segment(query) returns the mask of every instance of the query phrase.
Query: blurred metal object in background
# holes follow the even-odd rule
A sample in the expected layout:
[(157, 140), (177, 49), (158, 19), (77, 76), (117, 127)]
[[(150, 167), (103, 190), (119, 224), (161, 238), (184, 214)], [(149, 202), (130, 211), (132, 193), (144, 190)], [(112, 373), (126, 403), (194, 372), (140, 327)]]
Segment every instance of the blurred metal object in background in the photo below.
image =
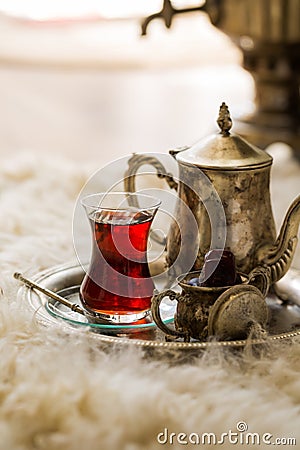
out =
[(230, 36), (243, 53), (243, 67), (253, 75), (256, 88), (255, 111), (247, 117), (240, 118), (236, 125), (236, 130), (255, 144), (264, 148), (275, 142), (284, 142), (291, 146), (300, 158), (300, 31), (300, 0), (207, 0), (194, 7), (181, 9), (174, 8), (170, 0), (164, 0), (161, 12), (152, 15), (145, 19), (142, 25), (142, 35), (146, 34), (148, 25), (152, 20), (160, 17), (164, 19), (166, 26), (171, 27), (173, 16), (192, 11), (205, 11), (214, 25)]

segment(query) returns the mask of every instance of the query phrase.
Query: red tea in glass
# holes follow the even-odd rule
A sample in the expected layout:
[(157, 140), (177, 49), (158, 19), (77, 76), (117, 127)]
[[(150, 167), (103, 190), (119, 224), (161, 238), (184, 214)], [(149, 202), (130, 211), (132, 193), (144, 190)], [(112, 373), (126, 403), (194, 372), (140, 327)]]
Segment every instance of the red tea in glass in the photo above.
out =
[(160, 201), (152, 197), (140, 194), (110, 193), (108, 194), (96, 194), (85, 198), (82, 202), (86, 210), (92, 230), (92, 253), (89, 268), (81, 286), (80, 293), (82, 305), (95, 320), (106, 321), (113, 323), (123, 323), (134, 322), (144, 317), (149, 313), (151, 306), (151, 298), (153, 294), (154, 286), (149, 270), (147, 259), (147, 241), (152, 222)]

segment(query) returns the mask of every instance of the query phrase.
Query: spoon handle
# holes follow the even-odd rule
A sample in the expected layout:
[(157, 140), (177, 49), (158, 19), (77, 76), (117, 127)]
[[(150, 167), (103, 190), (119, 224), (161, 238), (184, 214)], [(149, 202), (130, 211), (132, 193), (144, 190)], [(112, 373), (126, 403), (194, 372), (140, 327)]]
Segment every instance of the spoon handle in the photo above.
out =
[(14, 274), (14, 278), (22, 282), (28, 287), (33, 288), (41, 292), (47, 296), (55, 300), (71, 309), (71, 310), (81, 314), (84, 315), (84, 310), (78, 305), (71, 302), (67, 300), (61, 296), (53, 292), (46, 288), (45, 288), (31, 280), (24, 277), (21, 273), (15, 272)]

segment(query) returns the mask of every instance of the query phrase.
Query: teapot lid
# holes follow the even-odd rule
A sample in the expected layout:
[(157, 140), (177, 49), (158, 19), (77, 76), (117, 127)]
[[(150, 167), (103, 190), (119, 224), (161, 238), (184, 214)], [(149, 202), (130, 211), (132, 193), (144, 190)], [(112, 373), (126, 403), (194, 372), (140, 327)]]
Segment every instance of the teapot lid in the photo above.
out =
[(188, 165), (218, 170), (242, 170), (259, 168), (271, 165), (273, 160), (269, 154), (255, 146), (250, 144), (246, 140), (239, 136), (234, 134), (230, 134), (229, 130), (231, 129), (232, 123), (227, 105), (223, 102), (220, 108), (219, 116), (217, 122), (221, 130), (219, 134), (209, 136), (199, 141), (191, 147), (178, 153), (176, 157), (178, 162)]

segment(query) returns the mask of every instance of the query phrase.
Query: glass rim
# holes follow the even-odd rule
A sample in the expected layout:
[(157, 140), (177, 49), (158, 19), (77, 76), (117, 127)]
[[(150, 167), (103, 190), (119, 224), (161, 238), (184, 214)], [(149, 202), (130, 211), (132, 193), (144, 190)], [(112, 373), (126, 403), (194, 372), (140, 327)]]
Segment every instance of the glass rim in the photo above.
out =
[[(161, 205), (162, 201), (157, 197), (147, 194), (136, 192), (117, 191), (115, 192), (101, 192), (97, 193), (89, 194), (81, 198), (80, 201), (81, 205), (86, 208), (96, 209), (100, 209), (104, 211), (124, 211), (128, 210), (128, 207), (105, 206), (101, 205), (101, 201), (110, 196), (117, 198), (117, 196), (122, 196), (123, 200), (127, 200), (125, 198), (136, 197), (138, 201), (138, 197), (146, 198), (150, 200), (151, 198), (154, 202), (148, 206), (132, 205), (132, 206), (137, 208), (140, 211), (157, 209)], [(100, 200), (96, 203), (89, 204), (87, 200), (95, 199), (97, 198)]]

